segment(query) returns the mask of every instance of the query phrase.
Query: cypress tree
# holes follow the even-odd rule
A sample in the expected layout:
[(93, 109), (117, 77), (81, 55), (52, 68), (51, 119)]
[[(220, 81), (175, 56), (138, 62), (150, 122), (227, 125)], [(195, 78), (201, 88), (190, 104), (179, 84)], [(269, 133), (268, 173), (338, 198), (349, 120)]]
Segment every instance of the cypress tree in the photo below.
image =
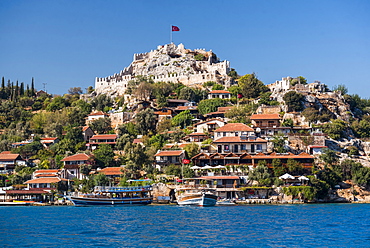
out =
[(35, 96), (34, 80), (33, 76), (32, 78), (31, 89), (31, 96)]
[(14, 99), (14, 84), (12, 81), (10, 91), (10, 100), (13, 101)]
[(26, 96), (30, 97), (30, 91), (29, 86), (27, 83), (26, 92)]
[(20, 86), (19, 94), (21, 97), (25, 95), (24, 92), (25, 94), (24, 89), (24, 82), (22, 82)]
[(11, 97), (11, 93), (12, 87), (9, 79), (7, 85), (5, 92), (6, 93), (5, 98), (5, 99), (9, 99)]
[(3, 76), (2, 79), (1, 88), (0, 92), (1, 90), (0, 94), (2, 95), (0, 95), (1, 99), (5, 99), (6, 98), (5, 95), (5, 80)]

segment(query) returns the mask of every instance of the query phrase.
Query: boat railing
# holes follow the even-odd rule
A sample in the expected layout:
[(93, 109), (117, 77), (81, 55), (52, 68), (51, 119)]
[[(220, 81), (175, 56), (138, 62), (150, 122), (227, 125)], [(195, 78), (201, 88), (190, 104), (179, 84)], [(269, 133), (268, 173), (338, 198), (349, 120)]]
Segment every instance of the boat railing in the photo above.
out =
[(95, 186), (94, 189), (95, 192), (121, 192), (138, 191), (147, 191), (152, 190), (152, 186), (151, 185), (147, 185), (145, 186), (135, 186), (119, 187), (101, 186)]

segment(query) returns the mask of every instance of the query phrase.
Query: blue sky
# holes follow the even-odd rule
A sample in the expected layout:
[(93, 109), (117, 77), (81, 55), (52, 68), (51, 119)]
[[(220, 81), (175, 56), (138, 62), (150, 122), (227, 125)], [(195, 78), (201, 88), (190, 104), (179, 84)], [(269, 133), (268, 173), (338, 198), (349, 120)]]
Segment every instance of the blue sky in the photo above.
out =
[(170, 42), (170, 25), (177, 25), (182, 31), (173, 33), (173, 40), (175, 44), (183, 43), (187, 49), (199, 48), (212, 49), (221, 60), (230, 60), (231, 66), (241, 75), (255, 72), (264, 83), (268, 84), (287, 76), (305, 76), (310, 83), (316, 80), (326, 84), (331, 88), (336, 85), (345, 84), (351, 94), (358, 94), (365, 99), (370, 97), (370, 1), (346, 0), (305, 1), (295, 0), (260, 0), (164, 1), (149, 0), (145, 1), (66, 0), (0, 0), (0, 77), (4, 76), (6, 80), (29, 83), (34, 76), (36, 89), (42, 89), (45, 82), (47, 92), (55, 94), (65, 94), (70, 87), (80, 87), (84, 89), (94, 84), (95, 77), (105, 77), (117, 73), (130, 64), (134, 53), (148, 52), (156, 47)]

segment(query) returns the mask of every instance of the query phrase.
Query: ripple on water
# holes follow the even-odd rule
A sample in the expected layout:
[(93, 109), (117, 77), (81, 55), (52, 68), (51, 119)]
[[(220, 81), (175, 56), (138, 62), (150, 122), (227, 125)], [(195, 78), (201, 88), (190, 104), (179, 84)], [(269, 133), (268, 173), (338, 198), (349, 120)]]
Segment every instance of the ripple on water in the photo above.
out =
[(0, 233), (1, 247), (61, 247), (65, 246), (82, 247), (130, 247), (134, 246), (151, 247), (241, 247), (310, 247), (314, 246), (327, 247), (366, 247), (370, 239), (369, 229), (370, 205), (362, 204), (318, 204), (314, 205), (249, 206), (215, 207), (208, 208), (171, 206), (109, 207), (88, 207), (84, 208), (68, 207), (4, 207), (0, 209)]

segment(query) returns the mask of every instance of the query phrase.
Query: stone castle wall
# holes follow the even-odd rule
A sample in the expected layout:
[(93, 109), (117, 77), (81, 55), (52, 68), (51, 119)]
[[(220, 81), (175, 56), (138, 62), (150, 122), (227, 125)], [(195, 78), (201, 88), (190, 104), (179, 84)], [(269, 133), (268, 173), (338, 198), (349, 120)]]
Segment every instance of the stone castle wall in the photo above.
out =
[[(144, 76), (150, 76), (154, 82), (165, 81), (163, 82), (182, 83), (188, 86), (193, 86), (200, 85), (208, 81), (213, 81), (229, 86), (232, 79), (227, 75), (230, 70), (230, 61), (214, 62), (212, 56), (212, 51), (206, 51), (203, 49), (195, 49), (194, 51), (184, 48), (183, 43), (177, 46), (173, 44), (169, 44), (162, 46), (158, 46), (157, 50), (152, 51), (145, 53), (134, 54), (132, 63), (119, 73), (108, 77), (95, 79), (95, 90), (97, 94), (105, 93), (111, 95), (124, 95), (128, 82), (135, 79), (135, 76), (141, 75)], [(198, 53), (202, 53), (209, 59), (206, 61), (196, 61), (193, 56)]]

